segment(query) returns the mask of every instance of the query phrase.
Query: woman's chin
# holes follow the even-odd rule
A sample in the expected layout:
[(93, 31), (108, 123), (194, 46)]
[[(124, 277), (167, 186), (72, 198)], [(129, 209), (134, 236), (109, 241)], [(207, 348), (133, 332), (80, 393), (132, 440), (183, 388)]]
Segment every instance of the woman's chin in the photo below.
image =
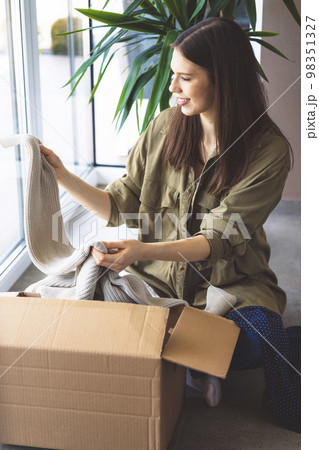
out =
[(180, 106), (181, 110), (182, 113), (187, 116), (193, 116), (194, 114), (193, 110), (191, 108), (187, 108), (187, 106)]

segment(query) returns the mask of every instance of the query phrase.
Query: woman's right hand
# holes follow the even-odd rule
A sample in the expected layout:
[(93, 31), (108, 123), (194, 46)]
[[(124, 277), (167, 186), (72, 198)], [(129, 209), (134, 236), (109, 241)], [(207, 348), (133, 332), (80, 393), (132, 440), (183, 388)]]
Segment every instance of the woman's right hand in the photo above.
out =
[(63, 171), (66, 171), (66, 169), (59, 157), (51, 150), (46, 147), (42, 144), (40, 144), (40, 148), (41, 154), (42, 152), (46, 159), (54, 169), (58, 180), (60, 179), (63, 173)]

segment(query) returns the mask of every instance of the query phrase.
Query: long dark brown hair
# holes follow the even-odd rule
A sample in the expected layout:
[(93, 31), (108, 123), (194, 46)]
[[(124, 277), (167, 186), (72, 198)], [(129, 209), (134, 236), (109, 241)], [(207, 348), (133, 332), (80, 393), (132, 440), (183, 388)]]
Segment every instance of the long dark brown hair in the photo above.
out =
[[(250, 151), (262, 131), (270, 127), (277, 133), (282, 135), (279, 129), (266, 113), (267, 105), (265, 93), (257, 69), (257, 65), (251, 45), (247, 36), (240, 26), (233, 21), (221, 18), (212, 18), (203, 21), (183, 32), (171, 46), (177, 50), (187, 59), (207, 70), (213, 87), (213, 95), (212, 102), (215, 114), (215, 120), (214, 125), (219, 153), (210, 170), (211, 177), (210, 191), (215, 194), (239, 181), (244, 176), (249, 164)], [(178, 106), (170, 123), (163, 150), (163, 159), (166, 164), (171, 164), (176, 171), (183, 170), (189, 171), (191, 167), (195, 168), (200, 160), (200, 147), (203, 134), (199, 115), (185, 116)]]

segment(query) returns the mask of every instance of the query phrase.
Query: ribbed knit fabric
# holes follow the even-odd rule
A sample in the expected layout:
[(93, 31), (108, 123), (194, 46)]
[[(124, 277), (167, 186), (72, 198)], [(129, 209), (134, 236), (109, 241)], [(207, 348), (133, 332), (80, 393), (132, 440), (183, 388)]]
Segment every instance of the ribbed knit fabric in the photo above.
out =
[[(38, 269), (50, 276), (30, 286), (26, 290), (39, 293), (46, 298), (67, 298), (93, 300), (93, 299), (117, 302), (132, 302), (147, 305), (170, 307), (180, 304), (189, 305), (186, 301), (179, 299), (153, 297), (145, 284), (138, 276), (131, 274), (120, 276), (114, 271), (97, 265), (91, 253), (92, 246), (107, 254), (107, 250), (102, 242), (86, 243), (79, 249), (75, 249), (68, 240), (64, 225), (59, 198), (59, 194), (55, 171), (41, 152), (39, 147), (40, 141), (36, 137), (29, 135), (14, 135), (0, 138), (0, 145), (7, 147), (23, 144), (29, 149), (29, 162), (26, 186), (24, 220), (26, 243), (31, 260)], [(207, 292), (207, 311), (220, 315), (225, 315), (237, 301), (236, 297), (218, 288), (211, 286)]]

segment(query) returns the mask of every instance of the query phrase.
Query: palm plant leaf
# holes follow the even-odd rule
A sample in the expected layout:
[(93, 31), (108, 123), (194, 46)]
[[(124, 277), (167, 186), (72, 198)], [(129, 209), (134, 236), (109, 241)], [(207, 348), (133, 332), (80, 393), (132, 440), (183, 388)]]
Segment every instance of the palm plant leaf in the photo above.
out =
[[(142, 4), (146, 2), (149, 3), (149, 1), (147, 0), (136, 0), (132, 1), (126, 9), (125, 8), (124, 14), (133, 14), (136, 9)], [(116, 29), (116, 27), (111, 27), (109, 31), (105, 36), (100, 42), (108, 38)], [(110, 0), (107, 0), (102, 9), (103, 9), (106, 7)], [(102, 26), (106, 26), (108, 25), (104, 25)], [(97, 27), (92, 27), (95, 28)]]
[(152, 7), (152, 3), (148, 0), (133, 0), (124, 11), (124, 14), (130, 14), (134, 11), (140, 6), (143, 8), (150, 7), (150, 4)]
[(164, 42), (156, 72), (150, 97), (145, 115), (142, 130), (143, 132), (154, 115), (157, 107), (161, 98), (162, 92), (166, 85), (170, 75), (170, 62), (172, 53), (172, 49), (169, 45), (174, 42), (180, 33), (180, 30), (170, 30), (167, 34)]
[[(113, 27), (109, 29), (109, 30), (100, 40), (91, 51), (90, 54), (92, 54), (98, 50), (105, 41), (109, 38), (116, 29), (116, 27)], [(107, 25), (105, 25), (103, 26), (107, 27)]]
[(269, 81), (260, 64), (257, 59), (255, 59), (257, 66), (258, 73), (262, 76), (261, 77), (265, 79), (265, 81), (269, 82)]
[(197, 5), (197, 6), (192, 15), (190, 19), (189, 20), (190, 23), (199, 13), (203, 8), (205, 5), (206, 7), (207, 0), (200, 0)]
[(156, 8), (150, 0), (142, 0), (141, 5), (141, 6), (144, 10), (148, 10), (150, 15), (157, 17), (162, 20), (164, 19), (163, 16)]
[(193, 17), (192, 21), (189, 22), (190, 26), (197, 23), (201, 21), (205, 18), (205, 15), (207, 11), (209, 8), (208, 0), (206, 0), (205, 4), (204, 5), (199, 11), (195, 17)]
[(247, 31), (247, 34), (250, 38), (250, 36), (259, 37), (271, 37), (276, 36), (280, 33), (265, 31)]
[(79, 76), (84, 72), (95, 62), (98, 57), (105, 53), (107, 54), (112, 46), (119, 41), (124, 34), (125, 34), (125, 30), (120, 30), (117, 34), (110, 38), (109, 41), (99, 48), (84, 62), (70, 79), (64, 86), (66, 86), (76, 79)]
[(220, 11), (226, 7), (230, 0), (209, 0), (210, 8), (211, 8), (209, 12), (206, 17), (208, 18), (209, 17), (219, 16), (220, 15)]
[(162, 17), (166, 19), (168, 18), (167, 13), (165, 7), (162, 2), (161, 0), (154, 0), (154, 5)]
[(250, 40), (256, 42), (273, 52), (287, 60), (289, 60), (281, 51), (272, 45), (265, 41), (260, 39), (250, 38)]
[(159, 43), (152, 46), (148, 48), (139, 54), (134, 60), (131, 65), (130, 70), (123, 88), (118, 103), (115, 114), (115, 117), (123, 108), (128, 99), (140, 73), (142, 66), (153, 56), (160, 53), (163, 43)]
[(293, 0), (283, 0), (284, 3), (299, 26), (301, 26), (301, 19), (299, 13)]
[(140, 19), (128, 14), (121, 14), (109, 12), (90, 9), (76, 9), (81, 13), (94, 20), (99, 21), (108, 25), (139, 32), (161, 34), (165, 35), (167, 30), (165, 28), (162, 23), (156, 20), (148, 19), (144, 18), (143, 22)]
[(229, 0), (228, 2), (222, 10), (220, 15), (224, 18), (232, 20), (234, 20), (234, 16), (236, 5), (236, 0)]
[(104, 67), (104, 59), (101, 65), (98, 77), (96, 82), (93, 88), (89, 99), (89, 103), (92, 101), (96, 91), (104, 75), (106, 70), (113, 58), (117, 50), (112, 53), (112, 54), (108, 59)]
[(118, 121), (121, 117), (121, 122), (119, 126), (118, 125), (118, 130), (120, 130), (124, 124), (129, 114), (134, 103), (138, 98), (145, 86), (154, 76), (156, 71), (156, 67), (152, 67), (147, 71), (140, 75), (136, 80), (128, 96), (126, 101), (123, 105), (122, 109), (118, 112)]
[[(85, 71), (83, 71), (81, 75), (80, 75), (78, 79), (71, 90), (70, 95), (69, 93), (68, 99), (72, 96), (77, 86), (85, 74), (86, 73), (86, 69)], [(69, 82), (63, 86), (61, 87), (64, 87), (72, 82), (71, 81), (70, 79)]]
[(62, 36), (77, 33), (81, 32), (98, 28), (104, 28), (107, 26), (105, 25), (99, 25), (101, 26), (88, 27), (83, 29), (79, 29), (71, 31), (64, 32), (55, 34), (55, 36)]
[(166, 109), (170, 107), (169, 101), (171, 97), (171, 94), (169, 90), (169, 87), (171, 83), (171, 81), (170, 77), (169, 77), (165, 87), (163, 90), (160, 100), (160, 109), (161, 111)]
[(252, 26), (253, 30), (255, 30), (256, 26), (257, 15), (256, 10), (256, 5), (255, 0), (245, 0), (245, 3), (248, 16), (250, 22)]
[(167, 7), (170, 12), (179, 23), (182, 29), (186, 29), (188, 24), (187, 13), (187, 1), (169, 0), (163, 0)]
[[(131, 16), (134, 17), (138, 17), (140, 21), (142, 15), (150, 15), (152, 12), (153, 11), (149, 8), (145, 8), (143, 9), (139, 9), (131, 13)], [(158, 15), (156, 16), (156, 20), (159, 24), (163, 24), (165, 27), (167, 24), (167, 20), (164, 19)]]

